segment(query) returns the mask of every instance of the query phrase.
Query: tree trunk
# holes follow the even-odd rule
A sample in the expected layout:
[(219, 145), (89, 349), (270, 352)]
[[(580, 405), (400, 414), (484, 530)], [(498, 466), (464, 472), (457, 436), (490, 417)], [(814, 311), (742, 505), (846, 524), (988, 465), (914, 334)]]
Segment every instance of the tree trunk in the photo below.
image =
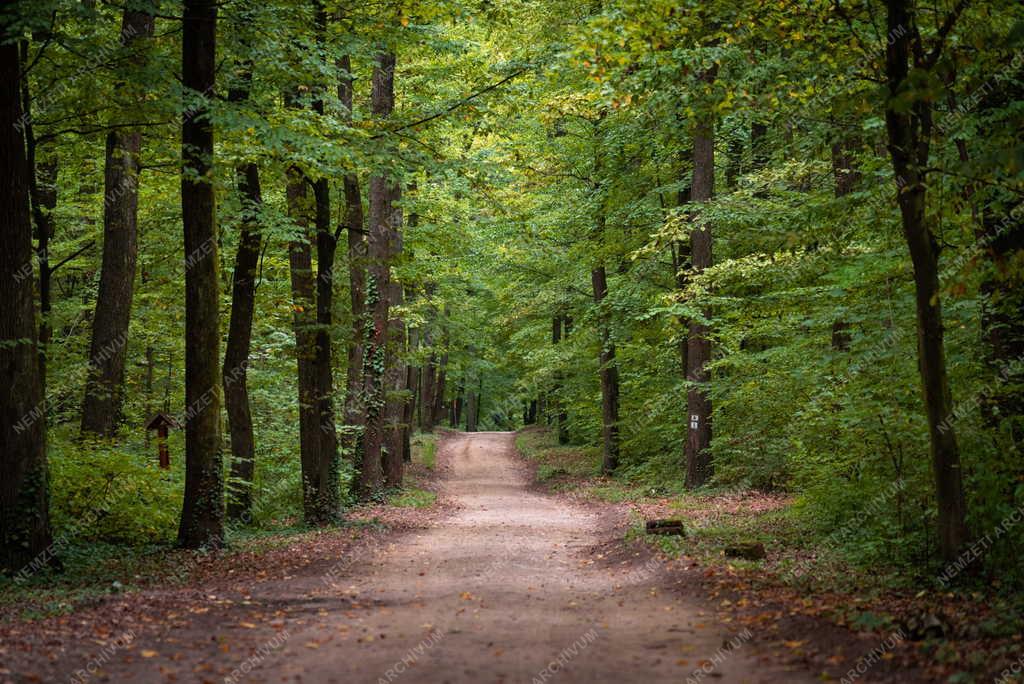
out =
[(185, 279), (186, 309), (185, 333), (186, 465), (184, 501), (178, 537), (179, 543), (186, 548), (217, 547), (223, 545), (223, 487), (220, 420), (221, 397), (218, 258), (217, 254), (215, 196), (212, 180), (214, 145), (214, 132), (209, 116), (209, 101), (214, 100), (217, 4), (215, 0), (185, 0), (183, 17), (182, 80), (187, 94), (200, 99), (182, 119), (182, 152), (183, 168), (181, 190), (186, 262)]
[[(385, 379), (389, 326), (390, 258), (398, 220), (394, 204), (400, 195), (399, 185), (378, 171), (371, 177), (369, 185), (370, 223), (368, 238), (368, 262), (366, 307), (373, 317), (365, 329), (363, 368), (366, 426), (364, 434), (364, 451), (360, 476), (360, 490), (364, 497), (378, 490), (382, 480), (382, 457), (385, 450), (385, 416), (386, 400)], [(389, 117), (394, 105), (393, 87), (395, 56), (386, 52), (378, 55), (372, 77), (371, 112), (380, 120)]]
[[(569, 440), (567, 415), (560, 394), (562, 387), (563, 374), (561, 370), (556, 370), (553, 378), (554, 382), (549, 400), (549, 409), (555, 423), (558, 444), (567, 444)], [(562, 314), (557, 314), (552, 319), (552, 344), (557, 345), (561, 343), (563, 318)]]
[(456, 393), (452, 400), (451, 423), (451, 427), (456, 430), (461, 423), (465, 392), (463, 385), (459, 385), (457, 388)]
[[(142, 137), (139, 130), (118, 129), (108, 132), (105, 153), (104, 233), (100, 281), (93, 322), (90, 349), (90, 365), (82, 408), (81, 429), (83, 433), (113, 437), (122, 418), (123, 390), (128, 336), (138, 249), (137, 230), (139, 161)], [(143, 12), (125, 9), (120, 40), (125, 47), (154, 33), (154, 16)], [(187, 253), (186, 270), (192, 264)]]
[(606, 270), (603, 264), (592, 270), (591, 277), (595, 304), (598, 308), (598, 322), (600, 334), (600, 379), (602, 399), (602, 434), (603, 454), (602, 469), (605, 474), (611, 474), (617, 469), (619, 460), (619, 383), (614, 344), (611, 340), (609, 317), (602, 304), (608, 293)]
[[(337, 235), (331, 229), (330, 200), (330, 186), (327, 178), (318, 178), (313, 184), (315, 208), (315, 222), (317, 255), (315, 348), (314, 357), (319, 445), (313, 481), (316, 486), (309, 491), (313, 499), (306, 505), (307, 512), (306, 523), (312, 525), (326, 525), (337, 521), (340, 505), (340, 467), (334, 411), (334, 393), (331, 334), (333, 322), (333, 272), (337, 241)], [(315, 0), (316, 41), (321, 50), (326, 43), (327, 13), (322, 0)], [(325, 110), (322, 96), (314, 101), (314, 110), (323, 116)]]
[[(898, 195), (903, 231), (913, 263), (918, 334), (918, 362), (930, 440), (930, 446), (938, 509), (939, 550), (946, 561), (953, 561), (967, 540), (966, 512), (958, 443), (952, 423), (947, 421), (951, 413), (952, 401), (945, 360), (938, 267), (939, 245), (926, 217), (926, 180), (923, 174), (928, 165), (932, 122), (931, 105), (923, 99), (917, 99), (909, 110), (903, 105), (909, 72), (910, 46), (913, 33), (907, 27), (916, 26), (908, 0), (887, 0), (889, 39), (886, 52), (886, 76), (890, 98), (885, 111), (888, 145), (895, 175), (904, 185)], [(927, 69), (923, 55), (917, 54), (914, 60), (914, 69)]]
[(317, 382), (317, 400), (320, 443), (316, 473), (317, 488), (315, 498), (311, 503), (313, 518), (307, 518), (307, 524), (322, 525), (337, 522), (340, 506), (340, 461), (334, 413), (334, 392), (331, 335), (333, 320), (333, 272), (337, 240), (330, 227), (330, 194), (327, 178), (317, 179), (314, 186), (316, 226), (317, 262), (317, 291), (316, 304), (317, 322), (315, 338), (315, 363)]
[(0, 134), (0, 168), (4, 169), (0, 184), (0, 287), (0, 380), (4, 388), (0, 395), (0, 571), (12, 573), (35, 570), (24, 567), (35, 559), (44, 564), (52, 560), (47, 553), (51, 540), (48, 505), (48, 476), (46, 446), (45, 401), (39, 363), (32, 273), (32, 226), (30, 217), (28, 168), (22, 134), (24, 120), (19, 88), (22, 64), (11, 23), (15, 16), (8, 13), (0, 16)]
[(52, 328), (50, 317), (52, 302), (52, 270), (49, 257), (49, 242), (54, 234), (54, 223), (53, 214), (56, 208), (58, 195), (57, 191), (58, 161), (56, 157), (52, 156), (37, 164), (36, 157), (35, 143), (29, 139), (31, 126), (26, 126), (26, 138), (30, 173), (32, 213), (35, 221), (37, 259), (39, 264), (40, 319), (38, 344), (39, 348), (40, 378), (45, 393), (46, 389), (48, 348), (52, 337)]
[[(384, 460), (384, 473), (386, 487), (401, 487), (403, 472), (403, 423), (407, 403), (406, 382), (406, 371), (404, 359), (406, 347), (406, 328), (403, 320), (393, 313), (395, 307), (402, 306), (405, 300), (401, 283), (391, 281), (388, 287), (389, 318), (387, 326), (388, 330), (385, 377), (386, 397), (385, 418), (386, 442)], [(400, 252), (401, 239), (395, 230), (389, 262)]]
[[(227, 512), (229, 519), (248, 522), (251, 515), (255, 451), (253, 427), (247, 385), (247, 369), (255, 304), (256, 280), (261, 242), (259, 219), (263, 209), (258, 166), (254, 163), (245, 163), (236, 168), (236, 185), (242, 208), (239, 240), (232, 279), (232, 300), (228, 333), (223, 368), (223, 383), (232, 455)], [(237, 103), (248, 100), (251, 80), (251, 65), (247, 64), (241, 79), (242, 85), (229, 91), (228, 100)]]
[(449, 358), (450, 335), (447, 324), (451, 309), (447, 303), (444, 308), (442, 343), (442, 348), (440, 360), (438, 364), (436, 380), (433, 393), (434, 399), (434, 406), (432, 414), (433, 424), (442, 420), (445, 413), (445, 400), (447, 376), (447, 369)]
[(230, 320), (223, 369), (224, 390), (232, 454), (230, 495), (227, 509), (229, 518), (240, 521), (248, 517), (251, 510), (255, 452), (253, 427), (247, 385), (247, 369), (255, 302), (256, 278), (261, 242), (258, 219), (262, 204), (258, 167), (254, 162), (239, 166), (237, 173), (237, 189), (243, 203), (241, 232), (234, 265)]
[[(419, 386), (422, 369), (407, 363), (406, 368), (406, 378), (405, 389), (408, 396), (404, 407), (402, 434), (402, 458), (405, 463), (411, 463), (411, 437), (419, 391)], [(415, 353), (419, 346), (419, 330), (411, 327), (408, 332), (408, 344), (410, 354)]]
[(307, 190), (309, 183), (303, 172), (295, 166), (288, 168), (288, 181), (286, 191), (288, 214), (303, 233), (292, 240), (288, 246), (293, 315), (293, 328), (296, 342), (297, 382), (299, 409), (300, 455), (303, 489), (304, 520), (313, 525), (318, 517), (317, 503), (321, 486), (319, 470), (322, 443), (320, 430), (319, 383), (316, 360), (317, 350), (315, 287), (312, 262), (312, 242), (316, 239), (311, 228), (315, 208)]
[(467, 395), (465, 410), (465, 426), (466, 432), (477, 432), (478, 418), (479, 398), (477, 392), (470, 390)]
[[(343, 449), (349, 459), (358, 467), (362, 448), (362, 434), (365, 424), (365, 408), (362, 400), (363, 388), (363, 342), (367, 322), (366, 301), (366, 263), (367, 253), (362, 200), (358, 177), (352, 172), (343, 177), (343, 190), (345, 205), (343, 228), (347, 235), (348, 264), (351, 322), (350, 338), (347, 348), (347, 361)], [(338, 88), (338, 97), (345, 110), (346, 117), (351, 118), (353, 106), (353, 83), (350, 57), (346, 55), (340, 58), (337, 65), (340, 76)]]
[[(687, 344), (687, 378), (690, 384), (687, 397), (688, 413), (688, 434), (685, 447), (685, 453), (687, 466), (686, 483), (688, 487), (698, 487), (706, 483), (712, 472), (712, 463), (708, 450), (711, 440), (711, 403), (705, 386), (710, 378), (706, 367), (711, 358), (711, 343), (707, 336), (707, 327), (700, 320), (690, 320)], [(693, 149), (694, 167), (691, 193), (693, 202), (702, 203), (711, 199), (714, 191), (714, 122), (706, 119), (699, 122), (695, 131)], [(712, 235), (710, 226), (694, 228), (691, 232), (690, 251), (693, 272), (697, 275), (712, 264)], [(715, 74), (713, 69), (705, 77), (713, 81)], [(710, 317), (710, 310), (706, 308), (703, 312), (705, 318)]]
[[(419, 425), (422, 432), (432, 432), (436, 421), (435, 412), (435, 389), (437, 385), (437, 355), (432, 351), (425, 366), (421, 369), (420, 388), (420, 416)], [(423, 335), (425, 347), (432, 348), (433, 341), (430, 336), (429, 329), (425, 327)]]

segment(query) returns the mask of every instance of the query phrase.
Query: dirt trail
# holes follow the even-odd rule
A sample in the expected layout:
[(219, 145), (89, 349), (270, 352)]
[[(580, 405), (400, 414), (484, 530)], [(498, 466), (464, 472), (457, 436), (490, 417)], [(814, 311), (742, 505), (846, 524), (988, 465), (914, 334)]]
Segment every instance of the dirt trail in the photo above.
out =
[[(0, 641), (0, 682), (258, 682), (417, 683), (674, 682), (811, 682), (817, 679), (768, 664), (738, 628), (716, 622), (714, 614), (678, 590), (656, 556), (646, 562), (622, 551), (621, 535), (605, 508), (588, 509), (534, 489), (529, 471), (515, 451), (513, 433), (453, 433), (441, 438), (438, 460), (445, 468), (441, 509), (427, 526), (383, 537), (387, 543), (365, 546), (357, 553), (329, 552), (318, 546), (295, 546), (292, 560), (276, 578), (254, 583), (232, 574), (185, 588), (143, 591), (126, 600), (111, 599), (88, 611), (46, 622), (34, 638), (15, 624)], [(110, 636), (130, 629), (138, 636), (127, 645), (110, 647)], [(83, 630), (104, 639), (83, 638)]]
[[(352, 597), (369, 607), (323, 616), (320, 622), (296, 633), (253, 672), (251, 680), (282, 681), (301, 674), (303, 682), (536, 682), (685, 682), (702, 661), (715, 659), (714, 680), (729, 682), (791, 682), (805, 680), (791, 672), (772, 671), (757, 661), (751, 647), (723, 650), (723, 640), (743, 644), (743, 636), (716, 629), (696, 608), (658, 589), (658, 562), (601, 569), (582, 551), (595, 545), (600, 525), (595, 514), (530, 489), (529, 478), (514, 452), (514, 435), (510, 433), (452, 434), (442, 445), (451, 468), (445, 494), (457, 508), (453, 515), (427, 530), (405, 536), (377, 554), (370, 567), (357, 568), (324, 597)], [(329, 639), (328, 643), (311, 650), (307, 645)]]

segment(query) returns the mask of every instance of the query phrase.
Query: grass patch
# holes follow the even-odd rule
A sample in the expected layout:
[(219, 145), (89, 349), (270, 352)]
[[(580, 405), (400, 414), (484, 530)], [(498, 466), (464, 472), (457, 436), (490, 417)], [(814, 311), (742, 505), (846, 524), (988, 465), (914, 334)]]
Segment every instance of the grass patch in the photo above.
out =
[(392, 506), (406, 508), (426, 508), (432, 506), (436, 501), (437, 497), (436, 493), (426, 490), (414, 488), (408, 488), (394, 494), (389, 497), (387, 503)]
[(526, 457), (537, 464), (537, 480), (551, 484), (556, 488), (567, 480), (573, 480), (572, 488), (579, 488), (578, 479), (594, 477), (600, 475), (601, 459), (599, 448), (558, 444), (555, 435), (550, 431), (542, 429), (531, 429), (520, 432), (516, 438), (516, 448)]
[(412, 462), (421, 464), (429, 470), (434, 470), (436, 466), (436, 435), (429, 433), (418, 433), (413, 436), (411, 443), (412, 451)]

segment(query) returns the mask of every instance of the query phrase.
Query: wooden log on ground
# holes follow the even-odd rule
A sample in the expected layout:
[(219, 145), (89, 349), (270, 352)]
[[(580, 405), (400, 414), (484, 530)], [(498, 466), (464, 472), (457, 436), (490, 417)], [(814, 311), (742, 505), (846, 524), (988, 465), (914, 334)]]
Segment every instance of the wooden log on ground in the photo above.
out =
[(739, 543), (725, 547), (725, 556), (731, 558), (738, 558), (748, 560), (760, 560), (766, 558), (766, 551), (763, 543)]
[(675, 519), (664, 519), (662, 520), (648, 520), (645, 524), (645, 529), (647, 534), (660, 535), (672, 535), (685, 536), (685, 531), (681, 520)]

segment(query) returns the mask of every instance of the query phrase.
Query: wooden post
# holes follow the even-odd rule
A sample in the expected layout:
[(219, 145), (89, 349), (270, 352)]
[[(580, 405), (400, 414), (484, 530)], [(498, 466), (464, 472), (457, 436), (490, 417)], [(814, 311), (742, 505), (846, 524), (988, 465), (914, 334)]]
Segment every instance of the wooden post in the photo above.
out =
[(177, 421), (170, 415), (163, 413), (158, 413), (146, 424), (146, 431), (156, 430), (157, 436), (159, 467), (162, 469), (170, 469), (170, 460), (168, 444), (168, 438), (169, 428), (174, 427), (178, 427)]

